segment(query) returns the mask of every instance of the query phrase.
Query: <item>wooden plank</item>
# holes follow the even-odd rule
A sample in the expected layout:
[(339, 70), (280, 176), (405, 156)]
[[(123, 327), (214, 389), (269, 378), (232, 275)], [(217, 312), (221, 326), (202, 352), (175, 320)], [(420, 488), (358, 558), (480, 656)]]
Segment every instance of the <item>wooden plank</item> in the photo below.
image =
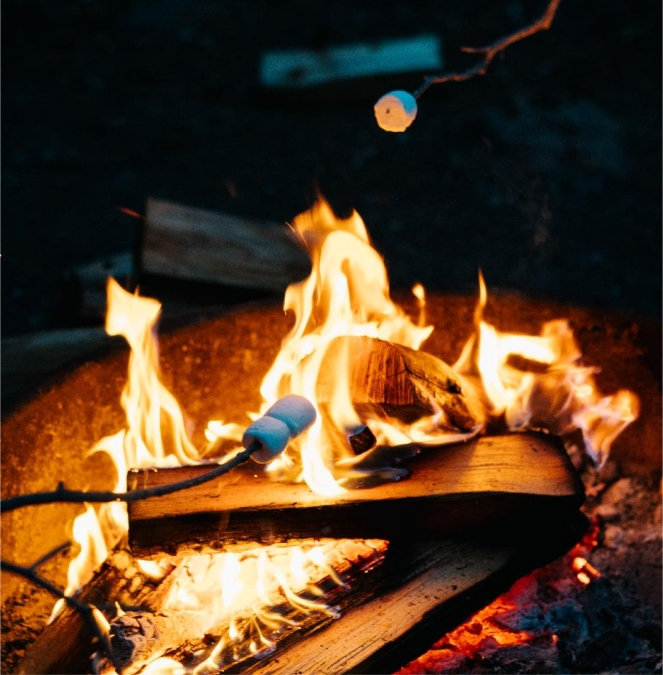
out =
[(408, 73), (419, 73), (442, 70), (442, 62), (440, 40), (436, 35), (427, 34), (407, 38), (391, 39), (373, 43), (360, 43), (332, 46), (317, 50), (271, 50), (262, 54), (260, 62), (260, 84), (267, 89), (298, 89), (361, 78)]
[[(521, 576), (546, 563), (568, 550), (586, 530), (587, 520), (577, 511), (567, 519), (541, 519), (532, 530), (517, 522), (508, 537), (490, 535), (464, 540), (451, 540), (415, 545), (402, 541), (393, 547), (393, 553), (413, 560), (412, 565), (419, 568), (417, 575), (407, 575), (390, 589), (347, 610), (340, 620), (329, 622), (303, 640), (279, 648), (272, 658), (245, 666), (241, 671), (258, 675), (284, 675), (316, 672), (321, 675), (336, 675), (340, 673), (378, 673), (393, 672), (427, 648), (430, 644), (508, 588)], [(421, 555), (432, 557), (432, 562), (421, 571)]]
[(258, 662), (243, 672), (277, 675), (291, 675), (295, 673), (317, 673), (321, 675), (366, 671), (357, 668), (368, 659), (380, 648), (412, 630), (434, 609), (450, 601), (484, 581), (490, 576), (506, 566), (513, 555), (513, 550), (506, 546), (501, 547), (478, 543), (449, 541), (432, 546), (438, 556), (434, 566), (398, 588), (347, 611), (341, 620), (328, 623), (325, 627), (289, 649), (279, 652), (266, 662)]
[(233, 215), (180, 205), (176, 203), (150, 198), (147, 203), (140, 257), (140, 271), (144, 273), (180, 279), (221, 284), (236, 287), (281, 291), (291, 282), (306, 276), (309, 266), (307, 257), (286, 225), (252, 221)]
[[(465, 444), (426, 449), (411, 462), (412, 476), (407, 480), (382, 484), (372, 488), (348, 490), (334, 498), (316, 495), (306, 485), (271, 482), (253, 465), (244, 471), (231, 472), (217, 480), (166, 496), (142, 500), (129, 504), (130, 544), (135, 554), (144, 556), (164, 551), (184, 550), (204, 545), (221, 548), (229, 542), (248, 541), (272, 542), (295, 537), (365, 537), (390, 538), (406, 533), (412, 536), (438, 536), (503, 518), (518, 509), (577, 508), (584, 496), (583, 487), (561, 444), (553, 437), (535, 434), (515, 434), (503, 436), (481, 437)], [(172, 483), (210, 469), (204, 467), (177, 467), (179, 468), (129, 472), (129, 489)]]

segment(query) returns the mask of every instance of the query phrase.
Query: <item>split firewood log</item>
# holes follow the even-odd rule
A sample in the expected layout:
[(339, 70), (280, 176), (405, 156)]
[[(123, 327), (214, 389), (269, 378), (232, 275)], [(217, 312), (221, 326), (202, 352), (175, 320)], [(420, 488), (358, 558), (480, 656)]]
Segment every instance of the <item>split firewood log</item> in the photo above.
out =
[[(292, 594), (287, 595), (295, 602), (289, 603), (278, 580), (260, 572), (257, 550), (236, 550), (231, 553), (214, 551), (177, 558), (177, 567), (150, 597), (150, 610), (125, 612), (110, 623), (110, 642), (114, 660), (126, 675), (139, 672), (146, 663), (189, 642), (213, 635), (220, 637), (227, 632), (231, 621), (237, 627), (250, 620), (268, 596), (271, 617), (282, 616), (284, 620), (278, 630), (279, 640), (285, 631), (300, 632), (300, 622), (307, 616), (305, 601), (297, 606), (297, 596), (311, 598), (310, 585), (299, 582), (299, 587), (291, 586)], [(317, 549), (324, 555), (324, 563), (309, 560), (305, 572), (319, 591), (332, 593), (326, 600), (343, 601), (348, 605), (353, 602), (347, 582), (363, 580), (366, 571), (382, 564), (388, 544), (381, 540), (322, 540), (304, 542), (293, 540), (289, 546), (300, 545), (300, 551)], [(252, 599), (244, 609), (229, 609), (223, 601), (235, 588), (224, 587), (221, 581), (228, 556), (245, 566), (242, 581), (244, 597)], [(288, 546), (272, 546), (264, 554), (271, 564), (277, 565), (280, 557), (280, 570), (287, 569), (292, 562), (292, 549)], [(338, 611), (321, 603), (310, 606), (313, 623), (324, 622), (329, 615), (336, 615)], [(233, 647), (241, 653), (243, 642), (246, 655), (253, 653), (248, 647), (254, 637), (250, 632)], [(190, 607), (185, 607), (178, 599), (183, 595), (187, 595)], [(262, 596), (253, 589), (259, 581), (263, 588)], [(217, 638), (207, 639), (207, 648)]]
[[(164, 552), (195, 550), (203, 546), (222, 548), (229, 543), (256, 540), (266, 543), (297, 537), (303, 538), (320, 536), (393, 538), (407, 533), (419, 536), (439, 536), (500, 520), (523, 508), (533, 513), (539, 508), (576, 509), (583, 499), (584, 490), (561, 443), (555, 437), (529, 433), (479, 437), (470, 442), (439, 448), (427, 448), (410, 461), (411, 477), (405, 481), (390, 482), (365, 489), (350, 489), (332, 498), (313, 493), (306, 485), (270, 481), (261, 471), (233, 472), (194, 488), (129, 503), (130, 544), (137, 555), (148, 556)], [(210, 469), (200, 466), (128, 472), (128, 489), (157, 486), (187, 479)]]
[[(30, 647), (16, 672), (29, 674), (40, 673), (90, 673), (90, 656), (96, 647), (92, 648), (93, 632), (85, 617), (75, 608), (66, 605), (59, 615), (47, 625), (37, 639)], [(104, 609), (113, 608), (116, 602), (125, 607), (142, 606), (158, 584), (144, 573), (136, 560), (127, 550), (121, 548), (114, 551), (95, 574), (93, 578), (75, 597), (82, 602)], [(170, 568), (165, 560), (163, 569), (166, 576)]]
[(337, 383), (339, 367), (349, 367), (349, 390), (353, 406), (362, 418), (367, 419), (374, 415), (394, 418), (409, 424), (424, 416), (440, 413), (435, 426), (452, 431), (468, 432), (485, 422), (485, 413), (480, 400), (469, 381), (459, 375), (445, 362), (431, 354), (375, 338), (360, 336), (342, 336), (331, 342), (318, 377), (316, 392), (319, 402), (328, 402)]

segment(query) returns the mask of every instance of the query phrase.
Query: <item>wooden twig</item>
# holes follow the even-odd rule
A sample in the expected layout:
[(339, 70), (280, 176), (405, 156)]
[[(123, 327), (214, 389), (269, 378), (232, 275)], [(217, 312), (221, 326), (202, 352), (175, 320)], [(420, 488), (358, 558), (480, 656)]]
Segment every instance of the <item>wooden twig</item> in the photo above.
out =
[(203, 474), (198, 475), (190, 479), (171, 484), (125, 492), (69, 490), (62, 483), (53, 491), (20, 495), (2, 500), (0, 507), (1, 512), (7, 512), (21, 507), (51, 503), (104, 503), (118, 501), (130, 503), (151, 497), (161, 496), (200, 485), (224, 474), (239, 465), (248, 460), (252, 453), (261, 448), (260, 444), (256, 442), (239, 452), (228, 461)]
[(56, 555), (68, 549), (71, 545), (71, 541), (65, 541), (37, 559), (29, 568), (35, 571), (38, 570), (41, 566)]
[(467, 70), (445, 74), (431, 75), (426, 76), (418, 89), (412, 94), (416, 100), (433, 84), (440, 84), (452, 81), (459, 82), (468, 80), (476, 76), (485, 74), (488, 68), (497, 54), (503, 51), (512, 44), (539, 32), (550, 28), (561, 0), (551, 0), (544, 12), (535, 22), (484, 47), (463, 47), (461, 51), (472, 54), (483, 54), (483, 59)]

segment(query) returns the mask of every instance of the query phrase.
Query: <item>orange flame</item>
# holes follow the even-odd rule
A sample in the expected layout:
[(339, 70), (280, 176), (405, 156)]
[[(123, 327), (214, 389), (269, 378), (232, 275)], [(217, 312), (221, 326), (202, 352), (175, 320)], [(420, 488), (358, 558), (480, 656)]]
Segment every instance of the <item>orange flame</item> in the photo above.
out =
[[(348, 219), (338, 219), (323, 199), (309, 211), (296, 217), (291, 225), (311, 254), (312, 270), (308, 278), (287, 288), (283, 309), (294, 312), (295, 322), (260, 387), (264, 410), (289, 392), (305, 396), (317, 407), (317, 422), (266, 468), (273, 476), (305, 481), (316, 492), (332, 495), (342, 492), (338, 468), (353, 454), (337, 438), (366, 422), (379, 440), (392, 444), (412, 442), (435, 445), (460, 441), (482, 431), (480, 425), (465, 433), (451, 433), (440, 425), (441, 410), (409, 427), (386, 420), (363, 420), (353, 408), (348, 372), (352, 356), (347, 349), (334, 349), (335, 390), (323, 413), (316, 399), (316, 386), (322, 365), (330, 359), (330, 343), (340, 336), (367, 336), (418, 349), (434, 329), (425, 325), (425, 291), (420, 284), (412, 288), (420, 311), (416, 324), (391, 300), (384, 262), (370, 244), (364, 223), (355, 211)], [(482, 276), (475, 318), (475, 333), (468, 340), (454, 368), (467, 394), (482, 405), (481, 420), (502, 420), (510, 430), (541, 429), (560, 435), (581, 430), (587, 451), (598, 465), (604, 463), (614, 438), (638, 415), (638, 399), (625, 389), (609, 397), (599, 394), (593, 376), (597, 369), (582, 365), (580, 352), (566, 320), (548, 321), (537, 336), (501, 332), (482, 318), (488, 295)], [(304, 600), (300, 591), (314, 592), (311, 573), (335, 576), (327, 561), (334, 549), (289, 549), (287, 560), (275, 561), (264, 548), (239, 557), (229, 553), (186, 558), (186, 574), (169, 574), (170, 591), (165, 597), (166, 608), (186, 614), (204, 633), (223, 620), (229, 629), (198, 673), (213, 672), (217, 658), (227, 645), (249, 636), (255, 653), (272, 648), (264, 629), (277, 627), (279, 618), (267, 608), (274, 600), (274, 588), (296, 609), (332, 612), (322, 601)], [(125, 292), (112, 278), (108, 283), (107, 333), (124, 336), (131, 347), (128, 380), (121, 397), (127, 420), (127, 428), (99, 441), (89, 452), (104, 452), (113, 458), (117, 473), (115, 491), (125, 491), (127, 469), (197, 463), (201, 456), (188, 437), (185, 420), (176, 399), (160, 380), (156, 332), (161, 306), (156, 300)], [(90, 578), (94, 570), (127, 531), (127, 508), (120, 502), (87, 508), (74, 524), (74, 537), (81, 551), (70, 567), (67, 592), (72, 593)], [(242, 433), (240, 424), (211, 421), (204, 433), (211, 444), (220, 436), (237, 439)], [(183, 672), (170, 660), (164, 660), (164, 672)], [(591, 577), (593, 568), (585, 561), (577, 573)], [(146, 564), (145, 569), (158, 577), (163, 571)]]
[[(639, 399), (629, 390), (621, 390), (610, 396), (601, 396), (593, 376), (599, 369), (582, 365), (582, 355), (567, 321), (562, 319), (545, 322), (538, 336), (501, 332), (481, 318), (488, 298), (485, 283), (480, 274), (480, 293), (475, 315), (476, 331), (465, 344), (461, 356), (454, 366), (459, 373), (476, 378), (478, 387), (482, 390), (486, 407), (493, 419), (503, 418), (509, 430), (544, 430), (560, 436), (579, 430), (582, 434), (586, 451), (599, 469), (608, 458), (612, 443), (625, 427), (637, 418), (639, 411)], [(526, 361), (526, 366), (513, 365), (512, 359), (515, 355)]]
[[(131, 347), (128, 378), (121, 399), (126, 415), (127, 429), (99, 440), (88, 454), (103, 452), (110, 456), (116, 469), (114, 492), (126, 492), (126, 476), (129, 468), (146, 468), (154, 466), (173, 466), (196, 461), (197, 453), (186, 434), (182, 413), (173, 395), (162, 383), (159, 376), (158, 350), (155, 332), (161, 309), (159, 301), (126, 292), (110, 277), (107, 283), (107, 303), (106, 332), (110, 335), (123, 335)], [(90, 580), (94, 572), (129, 529), (125, 504), (113, 502), (94, 506), (86, 504), (85, 512), (74, 519), (72, 537), (79, 551), (69, 564), (66, 593), (71, 594)], [(52, 621), (64, 605), (60, 600), (55, 606), (51, 616)], [(168, 439), (169, 447), (165, 445), (164, 439)]]
[[(141, 570), (150, 577), (160, 580), (168, 572), (169, 591), (164, 595), (163, 610), (177, 612), (202, 635), (225, 621), (228, 625), (228, 633), (219, 644), (242, 640), (248, 635), (257, 634), (253, 643), (255, 652), (271, 647), (271, 643), (263, 634), (261, 625), (274, 629), (290, 620), (264, 609), (283, 595), (291, 606), (303, 612), (317, 611), (334, 614), (322, 601), (305, 599), (300, 593), (320, 594), (310, 580), (329, 576), (342, 584), (327, 561), (333, 555), (335, 546), (262, 550), (242, 554), (241, 558), (232, 553), (189, 556), (178, 561), (178, 574), (152, 561), (139, 561)], [(125, 492), (127, 469), (190, 464), (200, 462), (198, 453), (188, 437), (182, 412), (175, 398), (160, 380), (156, 328), (162, 306), (155, 300), (126, 292), (112, 278), (107, 283), (108, 308), (106, 326), (108, 335), (123, 335), (131, 348), (127, 381), (120, 399), (126, 414), (127, 428), (101, 440), (88, 452), (105, 452), (113, 460), (116, 471), (115, 492)], [(70, 563), (66, 593), (73, 593), (91, 578), (95, 570), (128, 531), (126, 504), (114, 502), (95, 506), (85, 505), (85, 511), (74, 520), (72, 537), (80, 549)], [(239, 425), (217, 425), (207, 430), (235, 434)], [(53, 619), (64, 604), (61, 600), (53, 609)], [(166, 660), (163, 667), (170, 668), (173, 661)]]
[[(431, 446), (457, 442), (481, 431), (480, 423), (500, 421), (510, 430), (542, 430), (564, 436), (578, 429), (582, 434), (587, 452), (599, 467), (605, 462), (615, 437), (637, 417), (639, 404), (634, 394), (624, 389), (610, 396), (601, 396), (593, 378), (598, 369), (582, 365), (580, 351), (566, 319), (546, 322), (538, 336), (502, 332), (482, 318), (488, 295), (482, 275), (479, 279), (479, 298), (475, 313), (475, 333), (468, 339), (454, 367), (473, 410), (479, 408), (476, 428), (468, 433), (452, 433), (441, 428), (442, 410), (431, 400), (436, 413), (406, 428), (398, 422), (379, 419), (361, 419), (353, 407), (348, 374), (351, 356), (346, 348), (329, 349), (332, 341), (341, 336), (368, 336), (418, 349), (433, 330), (425, 324), (425, 289), (418, 283), (412, 288), (420, 311), (416, 325), (390, 298), (387, 274), (381, 257), (371, 246), (364, 223), (355, 211), (347, 219), (337, 219), (328, 203), (321, 199), (311, 210), (297, 216), (291, 225), (311, 254), (312, 270), (308, 278), (287, 288), (283, 308), (294, 313), (295, 323), (262, 383), (263, 410), (288, 392), (303, 395), (316, 404), (318, 415), (315, 425), (267, 467), (275, 478), (304, 481), (317, 493), (332, 495), (342, 492), (336, 469), (350, 458), (349, 448), (338, 442), (349, 430), (367, 423), (380, 441), (391, 445), (412, 442)], [(327, 368), (333, 360), (334, 389), (323, 415), (316, 400), (316, 385), (323, 363)], [(222, 436), (224, 425), (214, 421), (208, 430), (211, 439), (214, 423)], [(228, 429), (228, 438), (237, 431)]]
[[(283, 308), (295, 314), (295, 324), (284, 340), (280, 351), (262, 383), (263, 410), (286, 393), (299, 393), (315, 403), (319, 413), (317, 423), (269, 466), (269, 470), (276, 476), (305, 480), (311, 489), (322, 494), (332, 495), (343, 492), (334, 469), (351, 456), (349, 447), (339, 446), (338, 438), (364, 423), (353, 408), (348, 374), (351, 356), (346, 345), (335, 349), (331, 358), (330, 345), (335, 338), (347, 336), (368, 336), (418, 350), (434, 328), (425, 325), (425, 291), (419, 283), (412, 289), (421, 310), (416, 324), (390, 299), (388, 278), (383, 260), (371, 245), (364, 223), (355, 211), (346, 219), (337, 219), (328, 203), (321, 199), (310, 210), (295, 217), (292, 227), (309, 251), (313, 269), (307, 279), (287, 287)], [(441, 444), (466, 439), (470, 434), (441, 433), (434, 415), (415, 427), (404, 430), (400, 424), (376, 420), (372, 421), (379, 440), (383, 439), (392, 444), (420, 440)], [(316, 398), (316, 386), (322, 365), (329, 367), (333, 357), (334, 387), (323, 416)]]

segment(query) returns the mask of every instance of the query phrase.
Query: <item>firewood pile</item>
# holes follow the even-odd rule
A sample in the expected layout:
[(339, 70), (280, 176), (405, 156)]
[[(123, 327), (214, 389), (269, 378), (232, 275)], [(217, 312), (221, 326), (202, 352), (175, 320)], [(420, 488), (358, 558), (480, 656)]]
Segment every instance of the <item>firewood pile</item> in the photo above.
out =
[[(603, 363), (609, 384), (627, 380), (641, 397), (644, 417), (624, 434), (611, 460), (598, 476), (579, 456), (572, 458), (583, 472), (588, 500), (583, 509), (592, 524), (590, 535), (568, 553), (583, 526), (572, 517), (574, 509), (536, 513), (526, 501), (531, 517), (509, 517), (510, 528), (464, 542), (446, 538), (425, 545), (406, 535), (414, 513), (400, 523), (394, 510), (392, 528), (400, 524), (400, 533), (387, 553), (378, 545), (342, 560), (339, 569), (358, 581), (350, 592), (324, 575), (319, 583), (328, 589), (345, 618), (336, 622), (328, 615), (313, 617), (288, 636), (273, 656), (241, 662), (254, 672), (292, 672), (293, 663), (322, 672), (394, 670), (422, 652), (403, 672), (506, 669), (545, 672), (656, 668), (661, 662), (655, 638), (660, 635), (660, 605), (653, 601), (652, 580), (660, 582), (660, 483), (653, 478), (660, 439), (658, 382), (647, 361), (648, 333), (630, 320), (602, 317), (585, 310), (565, 308), (590, 358)], [(201, 420), (226, 417), (250, 408), (265, 368), (288, 321), (277, 309), (262, 307), (203, 321), (162, 338), (163, 369), (190, 416)], [(5, 460), (4, 480), (27, 490), (39, 483), (28, 467), (46, 461), (49, 481), (96, 475), (76, 455), (118, 423), (117, 403), (124, 357), (120, 355), (84, 366), (18, 410), (2, 425), (5, 443), (13, 452)], [(8, 670), (57, 671), (59, 662), (48, 659), (64, 652), (67, 672), (89, 667), (78, 647), (90, 639), (88, 628), (74, 609), (41, 632), (53, 600), (29, 584), (11, 586), (3, 613), (3, 663)], [(161, 617), (157, 626), (144, 609), (165, 591), (138, 566), (127, 551), (117, 550), (82, 597), (103, 607), (116, 600), (131, 610), (118, 619), (129, 635), (176, 631), (180, 647), (167, 653), (185, 659), (209, 645)], [(8, 514), (2, 542), (24, 560), (62, 529), (62, 511), (50, 505), (34, 516), (18, 512)], [(428, 349), (444, 357), (457, 351), (472, 320), (472, 299), (452, 296), (435, 298), (429, 311), (438, 328)], [(559, 313), (560, 307), (506, 295), (492, 307), (505, 324), (517, 320), (520, 331)], [(151, 516), (143, 534), (133, 533), (135, 547), (145, 546), (145, 535), (170, 513)], [(271, 520), (270, 529), (277, 534), (279, 525), (289, 532), (299, 521), (295, 515)], [(129, 656), (159, 652), (158, 642), (127, 647)], [(333, 646), (348, 643), (353, 637), (361, 647), (350, 660)], [(57, 576), (65, 556), (55, 557), (39, 569)], [(93, 424), (82, 406), (83, 399), (93, 399), (99, 404)], [(540, 461), (526, 472), (533, 478), (539, 471), (545, 483), (546, 465)], [(485, 603), (523, 574), (528, 573), (493, 604)], [(406, 417), (416, 399), (416, 385), (404, 400)], [(499, 441), (499, 437), (485, 437), (474, 449)], [(356, 380), (367, 379), (358, 358)], [(550, 452), (549, 441), (541, 441), (542, 459)], [(143, 517), (139, 508), (131, 513), (135, 525)], [(480, 612), (441, 637), (475, 610)], [(228, 653), (225, 662), (237, 665), (236, 656)], [(198, 535), (211, 544), (210, 530)], [(46, 429), (39, 423), (46, 415), (51, 421)], [(487, 477), (478, 463), (477, 480)], [(38, 451), (56, 459), (54, 467)], [(323, 506), (333, 515), (338, 505)], [(456, 387), (445, 384), (452, 398)], [(540, 570), (529, 570), (556, 558)], [(417, 372), (416, 366), (395, 371)], [(154, 554), (154, 543), (143, 550)], [(415, 596), (427, 601), (412, 604)], [(362, 573), (371, 568), (377, 576)], [(389, 534), (375, 530), (373, 536)]]
[[(165, 127), (181, 147), (222, 143), (230, 160), (202, 161), (203, 183), (226, 186), (225, 214), (150, 197), (143, 212), (117, 206), (136, 248), (117, 235), (64, 274), (61, 324), (75, 327), (3, 340), (2, 667), (6, 672), (183, 673), (207, 675), (214, 672), (661, 672), (661, 373), (659, 323), (534, 299), (538, 290), (558, 298), (572, 298), (579, 285), (590, 290), (579, 301), (650, 310), (657, 285), (638, 295), (623, 274), (634, 262), (651, 261), (651, 223), (620, 243), (622, 220), (648, 221), (653, 169), (616, 108), (594, 84), (610, 71), (611, 93), (622, 69), (641, 91), (649, 61), (619, 48), (645, 42), (638, 25), (625, 22), (605, 67), (578, 68), (615, 13), (593, 20), (594, 8), (563, 8), (557, 0), (503, 37), (465, 43), (463, 59), (446, 61), (458, 16), (446, 8), (444, 42), (437, 34), (411, 33), (409, 40), (393, 38), (425, 8), (398, 13), (381, 43), (361, 40), (362, 22), (368, 27), (379, 15), (331, 7), (309, 49), (271, 48), (275, 15), (260, 16), (270, 38), (261, 53), (249, 53), (249, 9), (223, 22), (233, 27), (221, 39), (223, 10), (191, 31), (186, 12), (176, 14), (178, 35), (168, 41), (179, 54), (184, 44), (205, 46), (228, 70), (185, 97), (194, 143), (178, 127), (179, 109), (135, 96), (127, 71), (125, 99), (150, 112), (149, 125)], [(392, 304), (381, 259), (353, 214), (317, 229), (233, 215), (282, 212), (272, 169), (256, 166), (253, 146), (277, 165), (295, 193), (299, 169), (310, 181), (312, 157), (317, 167), (345, 165), (368, 202), (394, 210), (384, 224), (410, 284), (411, 267), (437, 288), (460, 288), (461, 266), (493, 256), (512, 287), (528, 288), (528, 296), (494, 294), (488, 301), (482, 273), (478, 301), (449, 293), (432, 296), (418, 283), (404, 309)], [(35, 63), (67, 63), (49, 53), (58, 41), (58, 19), (82, 38), (61, 41), (111, 50), (115, 72), (117, 42), (99, 28), (79, 30), (68, 13), (46, 22), (47, 34), (13, 72), (26, 122), (43, 131), (10, 155), (25, 182), (33, 153), (62, 172), (62, 158), (88, 160), (75, 141), (48, 141), (47, 127), (31, 123)], [(48, 226), (32, 260), (58, 259), (57, 274), (80, 259), (88, 233), (58, 226), (58, 199), (48, 202)], [(5, 257), (13, 273), (8, 295), (15, 326), (38, 326), (27, 298), (22, 311), (21, 266), (48, 280), (41, 304), (53, 305), (57, 279), (13, 250)], [(532, 82), (503, 68), (514, 44), (561, 25), (560, 60), (543, 40)], [(111, 144), (124, 147), (121, 132), (130, 103), (114, 113), (107, 80), (94, 69), (69, 79), (90, 99), (103, 90), (103, 113), (87, 116), (117, 128)], [(512, 93), (495, 106), (482, 97), (447, 99), (447, 87), (431, 86), (475, 80)], [(152, 10), (101, 10), (124, 35), (139, 27), (144, 36)], [(356, 132), (351, 100), (374, 112), (380, 138)], [(112, 287), (136, 305), (100, 326)], [(157, 81), (129, 49), (122, 49), (144, 92)], [(355, 41), (327, 42), (336, 13)], [(443, 134), (426, 132), (424, 111), (442, 110)], [(296, 316), (275, 360), (277, 343), (291, 324), (275, 304), (287, 285), (284, 307)], [(435, 174), (439, 148), (444, 147), (444, 176), (461, 175), (467, 187)], [(621, 199), (595, 200), (609, 189), (642, 183), (645, 191), (613, 190)], [(38, 36), (45, 2), (31, 8), (30, 29)], [(385, 189), (397, 181), (405, 197), (401, 213)], [(140, 39), (141, 49), (167, 63), (169, 54)], [(142, 195), (145, 191), (129, 169), (121, 180)], [(153, 125), (160, 107), (174, 125)], [(495, 226), (495, 238), (484, 236), (487, 214)], [(490, 28), (492, 9), (473, 25)], [(24, 203), (26, 233), (36, 221)], [(460, 204), (465, 214), (440, 227)], [(50, 230), (68, 247), (49, 246)], [(486, 153), (467, 151), (481, 137)], [(411, 135), (381, 133), (406, 131), (421, 113)], [(352, 152), (343, 150), (342, 136), (351, 137)], [(321, 366), (305, 383), (311, 362)], [(51, 114), (54, 119), (78, 119), (72, 114)]]

